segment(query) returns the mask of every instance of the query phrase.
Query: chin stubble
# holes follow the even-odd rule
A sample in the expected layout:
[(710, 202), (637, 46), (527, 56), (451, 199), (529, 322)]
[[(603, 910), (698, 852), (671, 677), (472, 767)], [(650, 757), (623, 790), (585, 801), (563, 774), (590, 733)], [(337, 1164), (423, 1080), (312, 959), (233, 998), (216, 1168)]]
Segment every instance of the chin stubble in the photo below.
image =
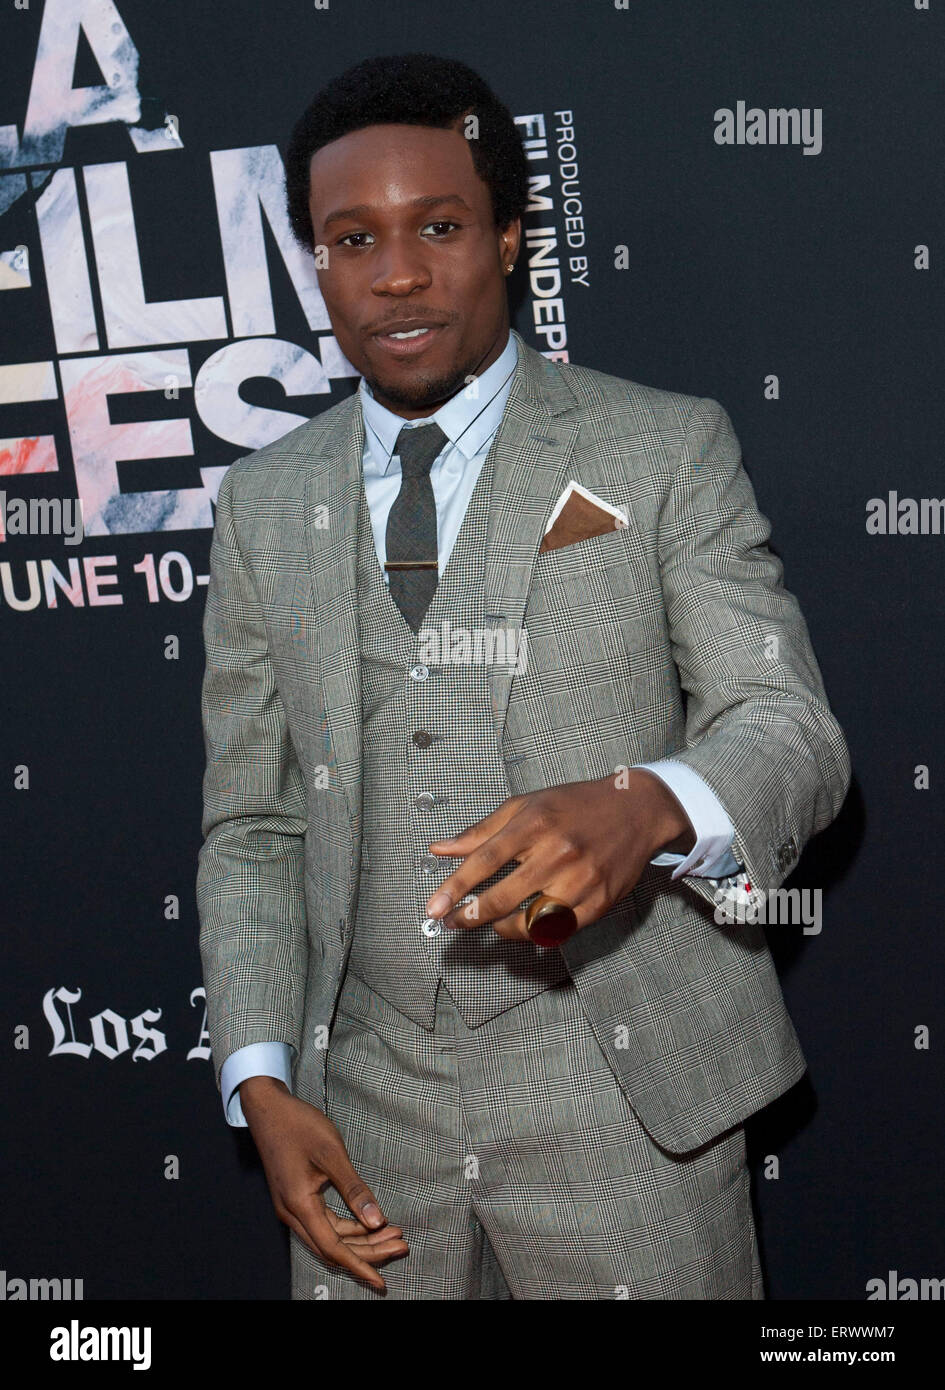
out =
[(420, 409), (440, 403), (451, 397), (464, 386), (469, 372), (465, 370), (432, 379), (418, 380), (411, 384), (386, 384), (375, 378), (367, 377), (368, 383), (376, 396), (380, 396), (394, 404), (414, 409)]

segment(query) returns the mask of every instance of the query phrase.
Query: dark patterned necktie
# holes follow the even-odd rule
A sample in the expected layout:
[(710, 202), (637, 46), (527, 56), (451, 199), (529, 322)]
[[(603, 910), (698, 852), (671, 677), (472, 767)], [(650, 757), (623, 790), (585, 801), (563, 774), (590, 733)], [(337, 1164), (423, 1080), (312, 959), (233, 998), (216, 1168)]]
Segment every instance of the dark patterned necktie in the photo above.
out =
[(434, 595), (438, 581), (437, 517), (430, 471), (433, 462), (447, 442), (447, 437), (436, 423), (401, 429), (394, 450), (400, 456), (402, 471), (401, 487), (389, 514), (386, 531), (386, 566), (390, 593), (411, 629), (418, 633), (424, 615)]

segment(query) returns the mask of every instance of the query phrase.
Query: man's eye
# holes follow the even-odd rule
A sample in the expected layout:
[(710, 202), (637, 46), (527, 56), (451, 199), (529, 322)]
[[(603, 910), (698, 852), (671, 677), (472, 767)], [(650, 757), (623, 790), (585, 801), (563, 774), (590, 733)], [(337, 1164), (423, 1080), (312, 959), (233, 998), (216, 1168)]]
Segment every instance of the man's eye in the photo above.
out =
[(429, 227), (442, 229), (458, 227), (461, 225), (451, 221), (439, 221), (428, 224), (424, 231)]
[(351, 242), (352, 238), (366, 237), (371, 235), (370, 233), (351, 233), (339, 239), (339, 244), (343, 245)]

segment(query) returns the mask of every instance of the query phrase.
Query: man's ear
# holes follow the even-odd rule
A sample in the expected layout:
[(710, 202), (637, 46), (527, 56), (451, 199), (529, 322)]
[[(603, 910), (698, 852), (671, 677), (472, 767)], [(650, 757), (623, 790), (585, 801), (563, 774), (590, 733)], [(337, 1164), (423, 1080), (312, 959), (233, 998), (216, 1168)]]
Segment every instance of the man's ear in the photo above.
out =
[(519, 250), (521, 238), (521, 218), (514, 218), (500, 233), (500, 242), (502, 249), (502, 258), (504, 263), (508, 264), (516, 262)]

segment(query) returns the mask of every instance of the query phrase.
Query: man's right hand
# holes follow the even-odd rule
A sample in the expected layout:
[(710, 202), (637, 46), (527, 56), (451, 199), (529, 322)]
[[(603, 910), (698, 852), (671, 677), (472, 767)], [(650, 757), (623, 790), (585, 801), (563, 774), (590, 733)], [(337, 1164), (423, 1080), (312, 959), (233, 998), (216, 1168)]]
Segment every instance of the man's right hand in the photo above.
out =
[[(409, 1251), (400, 1228), (388, 1224), (372, 1192), (355, 1171), (337, 1128), (321, 1110), (292, 1095), (282, 1081), (269, 1076), (255, 1076), (243, 1081), (239, 1089), (242, 1110), (261, 1157), (277, 1216), (316, 1254), (330, 1264), (343, 1266), (382, 1292), (386, 1290), (385, 1282), (374, 1266)], [(356, 1219), (341, 1218), (327, 1207), (322, 1192), (330, 1184), (337, 1191)]]

